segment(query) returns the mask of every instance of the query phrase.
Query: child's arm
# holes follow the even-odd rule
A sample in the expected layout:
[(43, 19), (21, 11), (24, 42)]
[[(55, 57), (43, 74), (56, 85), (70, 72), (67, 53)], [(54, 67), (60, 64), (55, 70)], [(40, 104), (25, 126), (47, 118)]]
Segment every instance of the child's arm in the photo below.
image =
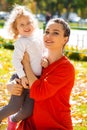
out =
[(13, 65), (17, 74), (19, 77), (20, 78), (25, 76), (25, 72), (24, 72), (22, 63), (20, 62), (22, 61), (25, 50), (25, 45), (22, 41), (21, 43), (21, 40), (17, 40), (14, 45), (14, 50), (12, 60)]

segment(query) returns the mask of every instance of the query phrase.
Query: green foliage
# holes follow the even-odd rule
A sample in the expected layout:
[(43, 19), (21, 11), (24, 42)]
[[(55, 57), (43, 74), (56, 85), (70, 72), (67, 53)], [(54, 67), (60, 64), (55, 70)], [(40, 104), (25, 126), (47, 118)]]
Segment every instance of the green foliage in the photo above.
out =
[(76, 61), (80, 60), (80, 57), (78, 52), (72, 52), (72, 49), (70, 53), (70, 51), (65, 51), (65, 55), (71, 59), (76, 60), (78, 60)]
[(5, 43), (1, 45), (4, 47), (4, 48), (13, 50), (14, 48), (14, 46), (9, 42), (10, 43)]
[(4, 48), (13, 50), (14, 48), (13, 44), (14, 40), (9, 39), (5, 39), (1, 37), (0, 38), (0, 47), (3, 47)]
[(87, 127), (83, 126), (78, 127), (80, 126), (76, 126), (74, 130), (87, 130)]
[[(64, 52), (66, 56), (73, 60), (82, 61), (87, 61), (87, 49), (81, 50), (77, 47), (69, 46), (68, 45), (65, 47), (65, 51)], [(13, 50), (14, 49), (13, 42), (14, 44), (14, 40), (9, 40), (8, 38), (8, 40), (1, 37), (0, 38), (0, 47), (4, 47), (2, 48)]]
[(3, 124), (0, 126), (0, 130), (6, 130), (7, 126), (7, 124)]
[[(32, 8), (32, 12), (34, 8), (35, 9), (35, 13), (41, 13), (45, 14), (47, 10), (53, 15), (53, 13), (54, 15), (57, 10), (59, 15), (59, 16), (66, 12), (71, 12), (69, 11), (77, 12), (79, 15), (80, 16), (83, 18), (86, 18), (87, 16), (87, 0), (84, 0), (84, 2), (81, 0), (4, 0), (4, 1), (2, 5), (2, 0), (1, 3), (2, 6), (3, 5), (6, 7), (5, 9), (8, 11), (9, 11), (14, 7), (12, 6), (16, 3), (17, 4), (29, 6), (29, 8), (34, 7)], [(33, 6), (35, 2), (35, 6), (33, 7)]]
[(78, 47), (68, 46), (68, 45), (65, 47), (65, 51), (64, 52), (66, 56), (73, 60), (82, 61), (87, 61), (87, 49), (79, 49)]
[(4, 22), (4, 20), (0, 20), (0, 27), (1, 29), (4, 25), (5, 20)]
[[(37, 7), (37, 11), (36, 9), (37, 13), (39, 12), (43, 13), (47, 11), (46, 10), (50, 11), (51, 14), (55, 14), (56, 11), (58, 11), (59, 17), (63, 12), (64, 14), (64, 10), (68, 11), (66, 12), (74, 11), (72, 12), (77, 12), (79, 15), (80, 16), (83, 18), (86, 18), (87, 16), (87, 0), (84, 0), (84, 2), (81, 0), (70, 0), (72, 1), (68, 0), (52, 0), (48, 1), (42, 0), (35, 0), (36, 1), (37, 5), (36, 3)], [(35, 1), (33, 0), (31, 0), (33, 1)]]
[[(10, 77), (10, 73), (13, 68), (12, 67), (12, 57), (13, 51), (8, 49), (0, 48), (0, 86), (3, 82), (4, 83), (8, 81)], [(1, 89), (0, 88), (0, 90), (1, 90)]]

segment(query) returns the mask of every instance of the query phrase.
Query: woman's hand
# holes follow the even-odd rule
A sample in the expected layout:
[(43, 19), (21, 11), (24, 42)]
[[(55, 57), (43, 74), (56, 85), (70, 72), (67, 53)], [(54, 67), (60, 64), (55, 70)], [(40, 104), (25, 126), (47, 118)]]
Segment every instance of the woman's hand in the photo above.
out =
[(28, 89), (29, 88), (29, 84), (28, 80), (26, 76), (20, 78), (22, 86), (24, 87), (22, 88)]
[(48, 59), (45, 57), (44, 56), (41, 60), (41, 66), (44, 68), (48, 67), (49, 63)]
[(29, 84), (29, 88), (31, 88), (31, 87), (35, 80), (36, 82), (37, 78), (34, 74), (32, 70), (30, 62), (30, 58), (27, 52), (25, 52), (24, 55), (22, 62), (24, 70), (26, 74), (26, 76), (28, 80)]
[(22, 94), (23, 90), (23, 86), (18, 83), (20, 82), (18, 78), (17, 83), (15, 80), (7, 84), (7, 90), (13, 95), (15, 95), (20, 96)]
[(23, 58), (22, 63), (24, 67), (27, 62), (29, 65), (30, 62), (30, 58), (27, 52), (25, 52)]

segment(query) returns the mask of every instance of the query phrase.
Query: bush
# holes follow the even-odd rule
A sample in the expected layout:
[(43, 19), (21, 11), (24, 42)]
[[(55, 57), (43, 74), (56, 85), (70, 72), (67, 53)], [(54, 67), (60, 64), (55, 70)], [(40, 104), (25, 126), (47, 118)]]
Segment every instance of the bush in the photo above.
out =
[(14, 48), (14, 46), (10, 43), (5, 43), (1, 45), (6, 49), (8, 49), (13, 50)]
[(0, 20), (0, 28), (3, 28), (5, 20), (4, 22), (4, 20)]
[[(65, 47), (65, 51), (64, 52), (67, 57), (74, 60), (81, 61), (87, 61), (87, 49), (81, 50), (76, 46), (76, 47), (66, 45), (68, 46)], [(8, 38), (8, 40), (1, 37), (0, 38), (0, 47), (1, 47), (12, 50), (14, 49), (14, 44), (13, 46), (14, 40), (9, 40)]]
[(1, 37), (0, 38), (0, 47), (3, 47), (4, 48), (13, 50), (14, 48), (13, 42), (15, 42), (13, 40), (9, 39), (5, 39)]
[(80, 60), (80, 56), (78, 52), (74, 52), (70, 51), (72, 52), (68, 52), (66, 53), (65, 51), (65, 55), (71, 59), (79, 61)]
[(79, 61), (87, 61), (87, 49), (83, 49), (83, 50), (78, 49), (77, 45), (76, 47), (72, 47), (71, 45), (71, 47), (67, 45), (65, 49), (65, 52), (64, 52), (66, 56), (70, 58), (71, 59)]

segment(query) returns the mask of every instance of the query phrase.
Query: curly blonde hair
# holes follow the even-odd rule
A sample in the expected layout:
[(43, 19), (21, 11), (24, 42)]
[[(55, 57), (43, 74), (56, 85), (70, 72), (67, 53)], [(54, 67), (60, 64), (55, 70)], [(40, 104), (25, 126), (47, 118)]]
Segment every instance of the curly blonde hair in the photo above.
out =
[(17, 28), (16, 25), (17, 27), (16, 22), (17, 18), (22, 17), (20, 16), (25, 16), (29, 17), (29, 20), (30, 18), (33, 24), (34, 28), (37, 28), (38, 26), (38, 22), (37, 21), (31, 12), (27, 7), (19, 5), (15, 5), (12, 11), (11, 12), (11, 13), (8, 20), (6, 22), (5, 26), (9, 32), (11, 36), (15, 39), (18, 38), (19, 35), (18, 32)]

